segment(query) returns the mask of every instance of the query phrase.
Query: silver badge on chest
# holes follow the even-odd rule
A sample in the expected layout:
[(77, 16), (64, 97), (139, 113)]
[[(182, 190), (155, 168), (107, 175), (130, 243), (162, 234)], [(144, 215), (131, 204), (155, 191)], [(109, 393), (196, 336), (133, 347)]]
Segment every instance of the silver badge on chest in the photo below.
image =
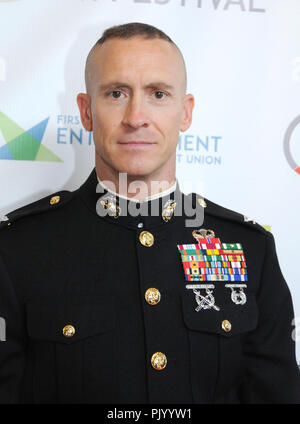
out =
[[(212, 288), (213, 290), (215, 286), (212, 284), (193, 284), (185, 286), (188, 289), (192, 289), (194, 294), (195, 294), (195, 299), (198, 305), (195, 309), (196, 313), (203, 309), (205, 310), (209, 309), (213, 309), (217, 311), (221, 310), (220, 309), (215, 303), (215, 299), (213, 295)], [(200, 291), (201, 289), (205, 289), (206, 295), (206, 296), (202, 295)]]
[(231, 301), (237, 305), (243, 305), (246, 303), (247, 299), (246, 295), (243, 289), (247, 287), (247, 285), (245, 284), (225, 284), (225, 288), (226, 287), (231, 289)]

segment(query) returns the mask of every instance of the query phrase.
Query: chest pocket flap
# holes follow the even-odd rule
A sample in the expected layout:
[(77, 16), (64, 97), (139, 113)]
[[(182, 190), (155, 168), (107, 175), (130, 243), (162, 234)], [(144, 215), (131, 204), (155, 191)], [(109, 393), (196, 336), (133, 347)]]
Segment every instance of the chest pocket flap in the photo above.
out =
[(182, 303), (183, 317), (186, 327), (191, 330), (218, 334), (225, 337), (229, 337), (248, 332), (256, 328), (258, 320), (258, 310), (255, 298), (252, 293), (247, 293), (247, 302), (243, 305), (237, 305), (232, 302), (224, 304), (218, 304), (220, 307), (220, 311), (217, 311), (212, 308), (210, 309), (202, 309), (198, 312), (194, 311), (197, 305), (194, 294), (187, 290), (182, 297)]
[[(98, 334), (104, 333), (113, 329), (115, 325), (115, 316), (112, 296), (104, 296), (99, 297), (95, 296), (68, 296), (66, 301), (59, 298), (40, 298), (32, 300), (26, 303), (27, 319), (27, 325), (29, 337), (33, 340), (58, 342), (68, 344), (73, 343)], [(72, 326), (68, 338), (66, 335), (66, 326)]]

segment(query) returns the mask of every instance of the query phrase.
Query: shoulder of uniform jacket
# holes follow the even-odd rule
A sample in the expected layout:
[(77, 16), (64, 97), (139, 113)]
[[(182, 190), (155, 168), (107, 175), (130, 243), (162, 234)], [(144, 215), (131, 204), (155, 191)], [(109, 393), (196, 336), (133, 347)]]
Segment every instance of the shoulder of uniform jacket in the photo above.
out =
[(72, 199), (74, 192), (66, 191), (59, 191), (36, 201), (15, 210), (5, 215), (0, 216), (0, 230), (6, 228), (10, 226), (14, 223), (25, 217), (34, 215), (42, 213), (49, 211), (50, 212), (55, 210), (64, 206)]
[(258, 224), (255, 220), (235, 211), (229, 209), (215, 203), (195, 193), (192, 193), (192, 200), (194, 208), (196, 207), (200, 207), (204, 208), (204, 214), (208, 214), (231, 221), (237, 222), (248, 227), (250, 229), (252, 229), (264, 234), (267, 234), (268, 232), (265, 228)]

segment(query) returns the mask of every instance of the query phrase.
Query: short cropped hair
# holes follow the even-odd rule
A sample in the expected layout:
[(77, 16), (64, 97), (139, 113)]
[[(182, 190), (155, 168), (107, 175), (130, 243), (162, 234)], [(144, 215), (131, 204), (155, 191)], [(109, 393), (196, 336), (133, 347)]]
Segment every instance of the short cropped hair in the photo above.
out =
[(151, 25), (143, 23), (135, 22), (131, 22), (133, 23), (129, 23), (111, 27), (105, 30), (103, 34), (100, 39), (96, 42), (95, 46), (103, 44), (106, 41), (113, 38), (129, 39), (129, 38), (137, 36), (142, 36), (147, 39), (151, 39), (158, 38), (163, 39), (173, 44), (175, 44), (169, 36), (162, 31), (155, 27)]
[(143, 23), (135, 22), (129, 23), (111, 27), (105, 30), (102, 35), (94, 45), (87, 56), (85, 70), (85, 76), (86, 88), (88, 85), (88, 64), (95, 49), (110, 39), (120, 38), (121, 39), (127, 39), (138, 36), (142, 37), (146, 39), (161, 39), (166, 41), (170, 43), (176, 47), (181, 55), (182, 57), (180, 50), (170, 37), (161, 30), (151, 25)]

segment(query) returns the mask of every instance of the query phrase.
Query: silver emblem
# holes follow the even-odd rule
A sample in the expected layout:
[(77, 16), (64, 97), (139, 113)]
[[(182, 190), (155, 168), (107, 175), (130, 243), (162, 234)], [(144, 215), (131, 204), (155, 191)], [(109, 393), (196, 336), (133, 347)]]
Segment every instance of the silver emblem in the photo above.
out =
[(246, 303), (247, 299), (246, 295), (243, 289), (247, 287), (247, 285), (245, 284), (225, 284), (225, 288), (226, 287), (231, 289), (231, 299), (233, 302), (234, 303), (238, 305), (243, 305)]
[(104, 209), (107, 209), (109, 215), (115, 217), (113, 218), (118, 218), (121, 213), (121, 208), (117, 205), (115, 196), (110, 195), (106, 195), (101, 198), (100, 202)]
[(172, 217), (176, 206), (176, 202), (175, 201), (170, 199), (165, 204), (163, 208), (162, 215), (163, 220), (166, 222), (168, 222)]
[[(194, 294), (195, 294), (195, 299), (198, 305), (195, 309), (196, 312), (198, 312), (202, 309), (206, 310), (212, 308), (219, 312), (220, 308), (215, 304), (215, 297), (214, 299), (213, 293), (211, 289), (215, 289), (213, 284), (190, 284), (185, 287), (188, 289), (192, 289)], [(206, 291), (206, 296), (203, 296), (200, 291), (201, 289), (205, 289)]]

